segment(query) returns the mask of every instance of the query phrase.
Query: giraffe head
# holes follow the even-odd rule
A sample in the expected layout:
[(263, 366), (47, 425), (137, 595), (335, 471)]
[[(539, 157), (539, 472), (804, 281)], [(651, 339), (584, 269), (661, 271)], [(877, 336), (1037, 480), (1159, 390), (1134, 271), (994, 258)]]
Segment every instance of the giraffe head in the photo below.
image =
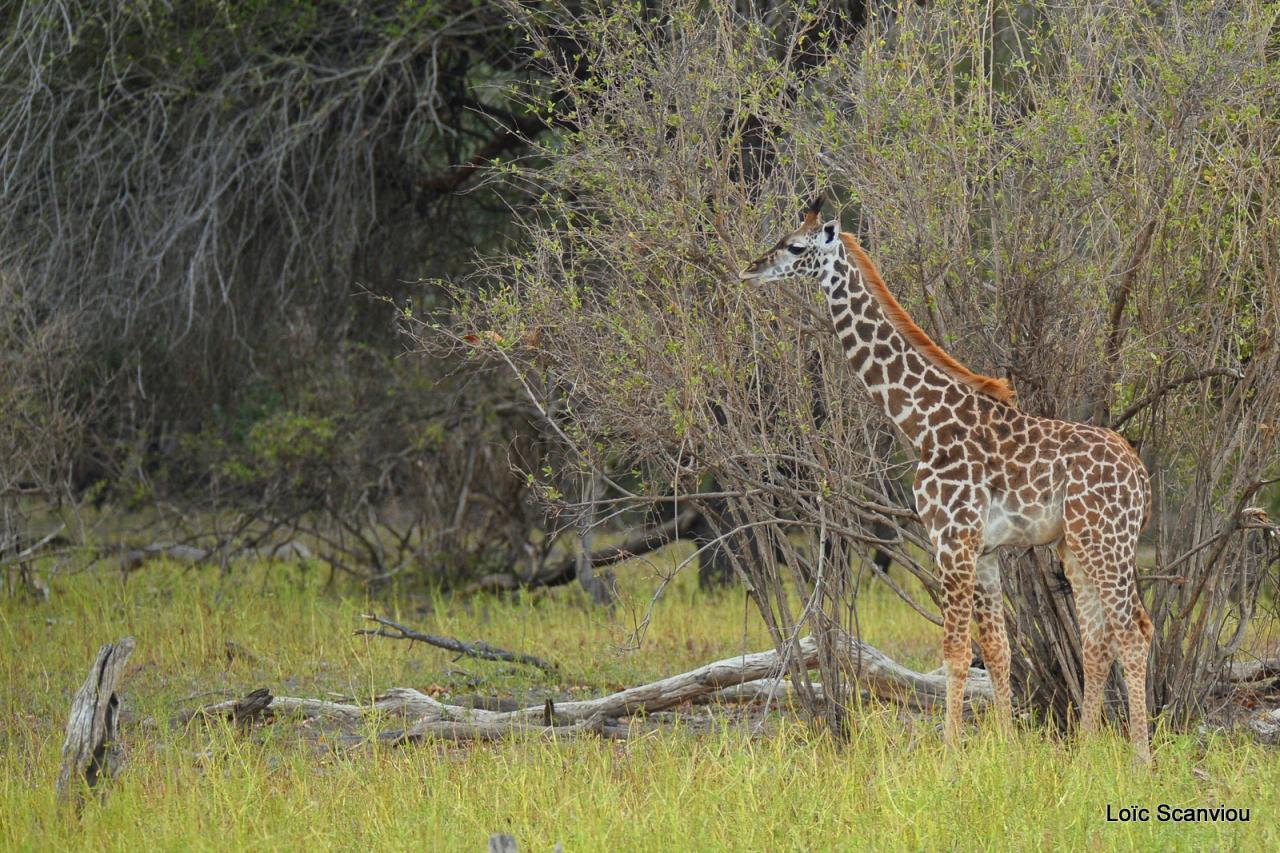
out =
[(798, 229), (786, 235), (770, 250), (752, 263), (741, 274), (741, 279), (762, 282), (819, 277), (830, 255), (838, 251), (841, 244), (839, 220), (833, 219), (824, 223), (819, 220), (823, 199), (820, 194), (803, 212), (803, 220)]

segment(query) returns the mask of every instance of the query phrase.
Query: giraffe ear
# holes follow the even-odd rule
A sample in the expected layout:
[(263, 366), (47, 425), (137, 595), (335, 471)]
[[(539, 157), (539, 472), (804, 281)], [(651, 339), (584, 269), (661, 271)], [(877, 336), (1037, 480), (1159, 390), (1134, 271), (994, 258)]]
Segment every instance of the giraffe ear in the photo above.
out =
[(838, 219), (832, 219), (822, 226), (819, 244), (823, 249), (833, 249), (839, 243), (840, 225)]

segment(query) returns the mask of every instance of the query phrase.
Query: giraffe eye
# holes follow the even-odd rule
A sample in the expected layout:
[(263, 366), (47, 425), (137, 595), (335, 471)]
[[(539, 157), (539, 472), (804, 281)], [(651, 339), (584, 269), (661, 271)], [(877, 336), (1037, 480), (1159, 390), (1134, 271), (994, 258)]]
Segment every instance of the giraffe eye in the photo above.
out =
[(804, 246), (800, 245), (794, 245), (787, 245), (787, 250), (794, 255), (801, 255), (804, 251)]

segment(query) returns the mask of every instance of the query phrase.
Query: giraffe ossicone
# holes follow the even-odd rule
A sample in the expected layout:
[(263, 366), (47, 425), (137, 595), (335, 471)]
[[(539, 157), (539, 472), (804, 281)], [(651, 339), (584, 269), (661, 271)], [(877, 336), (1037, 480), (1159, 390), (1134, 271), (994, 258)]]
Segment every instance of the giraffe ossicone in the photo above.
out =
[(1083, 648), (1084, 680), (1080, 727), (1086, 734), (1098, 728), (1105, 680), (1116, 657), (1121, 662), (1129, 699), (1130, 736), (1138, 759), (1149, 761), (1146, 679), (1153, 627), (1135, 587), (1137, 539), (1147, 520), (1150, 501), (1149, 475), (1137, 454), (1119, 434), (1104, 428), (1040, 417), (1017, 409), (1009, 383), (968, 370), (929, 338), (892, 296), (866, 253), (835, 219), (821, 221), (821, 196), (803, 210), (804, 222), (741, 273), (749, 281), (816, 281), (826, 296), (834, 328), (847, 358), (868, 391), (914, 452), (917, 464), (913, 490), (917, 512), (930, 537), (943, 590), (943, 652), (947, 676), (945, 735), (953, 743), (961, 731), (964, 685), (970, 663), (969, 624), (976, 615), (981, 653), (994, 687), (996, 713), (1003, 726), (1011, 719), (1010, 656), (996, 548), (1056, 544), (1075, 598)]

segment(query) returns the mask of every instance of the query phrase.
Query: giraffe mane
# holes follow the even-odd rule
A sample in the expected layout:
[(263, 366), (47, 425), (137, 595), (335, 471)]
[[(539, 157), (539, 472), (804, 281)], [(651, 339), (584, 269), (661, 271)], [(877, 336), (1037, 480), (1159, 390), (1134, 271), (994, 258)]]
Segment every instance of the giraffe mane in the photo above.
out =
[(974, 373), (965, 367), (933, 341), (913, 320), (888, 289), (874, 264), (851, 234), (846, 232), (839, 235), (846, 248), (857, 264), (868, 290), (877, 301), (891, 323), (926, 360), (955, 380), (983, 394), (1006, 403), (1012, 403), (1015, 392), (1006, 380)]

